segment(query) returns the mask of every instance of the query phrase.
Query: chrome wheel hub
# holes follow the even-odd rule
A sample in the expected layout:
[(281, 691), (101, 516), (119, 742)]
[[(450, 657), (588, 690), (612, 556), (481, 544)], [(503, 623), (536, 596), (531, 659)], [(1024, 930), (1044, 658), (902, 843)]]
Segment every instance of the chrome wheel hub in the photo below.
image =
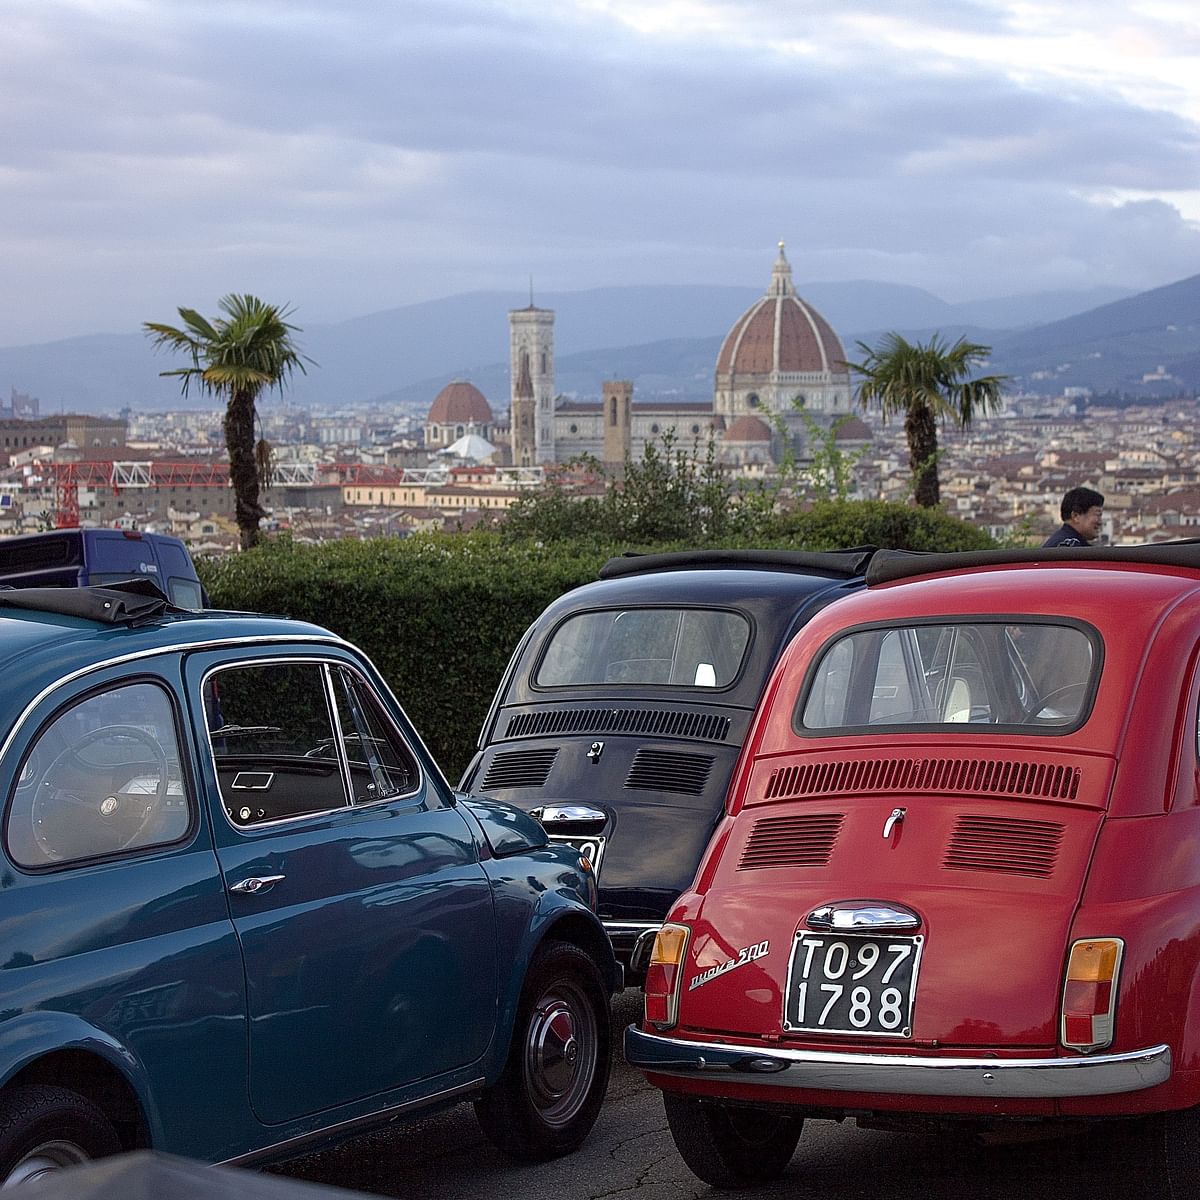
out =
[(50, 1140), (34, 1148), (18, 1162), (0, 1186), (0, 1190), (15, 1187), (63, 1169), (90, 1161), (88, 1154), (79, 1146), (66, 1140)]
[(595, 1069), (597, 1038), (584, 998), (571, 995), (548, 994), (538, 1002), (531, 1017), (526, 1045), (525, 1066), (531, 1097), (545, 1120), (551, 1123), (562, 1123), (571, 1119), (585, 1101)]

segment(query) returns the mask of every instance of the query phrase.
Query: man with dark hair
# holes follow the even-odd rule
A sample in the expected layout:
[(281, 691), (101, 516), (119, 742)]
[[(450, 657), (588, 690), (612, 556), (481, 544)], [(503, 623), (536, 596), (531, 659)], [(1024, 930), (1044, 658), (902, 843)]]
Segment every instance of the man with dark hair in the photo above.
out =
[(1099, 536), (1103, 511), (1104, 498), (1099, 492), (1087, 487), (1075, 487), (1066, 492), (1061, 503), (1060, 510), (1063, 523), (1043, 544), (1043, 548), (1056, 547), (1080, 547), (1089, 545)]

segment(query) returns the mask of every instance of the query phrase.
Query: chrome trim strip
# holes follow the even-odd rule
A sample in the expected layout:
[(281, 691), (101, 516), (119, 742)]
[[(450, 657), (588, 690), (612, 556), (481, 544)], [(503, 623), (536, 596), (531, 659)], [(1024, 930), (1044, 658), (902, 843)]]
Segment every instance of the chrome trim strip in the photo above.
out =
[(300, 1152), (307, 1145), (343, 1138), (356, 1128), (364, 1129), (389, 1123), (403, 1113), (410, 1112), (455, 1100), (464, 1099), (483, 1090), (485, 1085), (485, 1079), (481, 1077), (467, 1083), (418, 1099), (399, 1104), (370, 1114), (316, 1129), (247, 1153), (219, 1161), (216, 1165), (248, 1165), (253, 1163), (289, 1157)]
[(840, 1092), (962, 1097), (1041, 1098), (1101, 1096), (1142, 1090), (1168, 1081), (1172, 1072), (1171, 1048), (1163, 1044), (1128, 1053), (1072, 1057), (1006, 1059), (879, 1054), (787, 1049), (689, 1041), (648, 1033), (631, 1024), (625, 1031), (624, 1048), (628, 1063), (646, 1072), (684, 1079), (726, 1077), (768, 1089), (785, 1088)]
[(656, 933), (661, 927), (663, 921), (618, 921), (604, 919), (602, 923), (605, 930), (610, 937), (614, 934), (624, 934), (641, 935), (648, 932)]

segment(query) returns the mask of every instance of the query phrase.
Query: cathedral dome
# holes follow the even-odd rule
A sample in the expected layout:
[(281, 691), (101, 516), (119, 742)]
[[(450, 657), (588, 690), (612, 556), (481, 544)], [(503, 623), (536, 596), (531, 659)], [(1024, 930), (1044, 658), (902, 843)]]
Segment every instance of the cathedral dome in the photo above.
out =
[(781, 242), (767, 292), (736, 321), (726, 337), (719, 353), (716, 370), (718, 377), (774, 376), (793, 374), (821, 374), (827, 377), (847, 375), (844, 350), (838, 337), (825, 318), (797, 295), (792, 281), (791, 270)]
[(493, 421), (493, 413), (484, 395), (473, 384), (459, 380), (450, 383), (440, 391), (433, 401), (427, 420), (428, 425), (444, 425), (463, 424), (490, 425)]

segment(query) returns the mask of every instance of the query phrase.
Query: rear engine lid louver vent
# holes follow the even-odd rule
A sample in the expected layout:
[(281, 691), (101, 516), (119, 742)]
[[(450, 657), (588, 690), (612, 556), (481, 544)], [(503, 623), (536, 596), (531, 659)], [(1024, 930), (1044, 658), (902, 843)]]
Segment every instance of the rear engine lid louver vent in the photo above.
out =
[(714, 760), (711, 756), (679, 753), (671, 751), (641, 749), (636, 754), (624, 785), (628, 789), (674, 792), (699, 796), (704, 792)]
[(790, 799), (813, 795), (903, 792), (1000, 795), (1036, 799), (1076, 800), (1082, 778), (1080, 768), (1051, 763), (969, 758), (892, 758), (803, 763), (774, 770), (768, 781), (765, 799)]
[(963, 815), (958, 818), (942, 865), (947, 870), (985, 871), (1048, 878), (1054, 871), (1065, 827), (1058, 823), (1009, 818)]
[(730, 718), (714, 714), (699, 712), (634, 708), (576, 708), (516, 714), (509, 719), (504, 736), (508, 738), (610, 733), (686, 738), (718, 742), (726, 740), (730, 725)]
[(484, 791), (521, 787), (538, 788), (545, 786), (548, 776), (558, 754), (558, 747), (546, 749), (506, 751), (498, 752), (489, 765), (479, 790)]
[(762, 818), (755, 823), (738, 864), (738, 871), (780, 867), (824, 866), (828, 863), (844, 819), (843, 814), (825, 813)]

